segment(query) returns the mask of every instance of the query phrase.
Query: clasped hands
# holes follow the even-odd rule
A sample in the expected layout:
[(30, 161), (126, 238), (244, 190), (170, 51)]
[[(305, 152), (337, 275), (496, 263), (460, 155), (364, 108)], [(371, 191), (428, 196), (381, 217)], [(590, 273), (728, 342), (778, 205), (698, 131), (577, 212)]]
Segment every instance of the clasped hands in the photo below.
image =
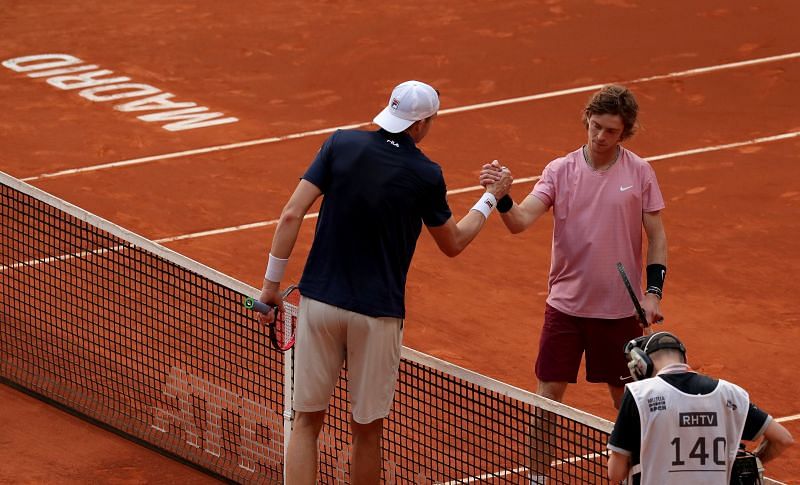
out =
[(498, 200), (508, 193), (513, 182), (513, 177), (509, 169), (501, 165), (499, 161), (495, 160), (488, 164), (484, 164), (479, 175), (479, 182), (486, 190), (494, 195)]

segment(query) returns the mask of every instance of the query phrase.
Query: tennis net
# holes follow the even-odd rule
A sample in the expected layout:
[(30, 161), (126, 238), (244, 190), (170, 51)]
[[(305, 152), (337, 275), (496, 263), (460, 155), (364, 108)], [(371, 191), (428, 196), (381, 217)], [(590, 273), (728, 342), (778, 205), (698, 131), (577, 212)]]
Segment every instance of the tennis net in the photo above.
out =
[[(241, 483), (282, 483), (284, 452), (291, 426), (292, 354), (274, 352), (264, 331), (243, 304), (244, 297), (257, 295), (257, 290), (0, 172), (0, 320), (0, 379), (113, 428), (127, 436), (224, 477)], [(603, 453), (610, 422), (404, 347), (393, 412), (385, 425), (383, 473), (384, 483), (529, 483), (531, 475), (547, 475), (551, 483), (606, 483)], [(345, 369), (337, 387), (321, 438), (320, 483), (347, 483), (350, 452)]]

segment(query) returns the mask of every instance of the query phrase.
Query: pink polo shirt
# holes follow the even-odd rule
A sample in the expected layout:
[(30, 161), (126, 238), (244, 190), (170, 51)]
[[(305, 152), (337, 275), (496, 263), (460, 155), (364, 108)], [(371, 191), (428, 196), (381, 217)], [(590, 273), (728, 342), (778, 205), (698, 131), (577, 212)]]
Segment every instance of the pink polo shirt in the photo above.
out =
[(621, 148), (620, 159), (606, 171), (595, 171), (585, 162), (581, 148), (549, 163), (531, 193), (553, 210), (554, 223), (548, 304), (564, 313), (575, 316), (597, 318), (623, 318), (634, 314), (633, 305), (616, 268), (616, 262), (622, 262), (637, 294), (641, 300), (643, 226), (642, 213), (662, 210), (665, 206), (653, 169), (650, 164), (627, 149)]

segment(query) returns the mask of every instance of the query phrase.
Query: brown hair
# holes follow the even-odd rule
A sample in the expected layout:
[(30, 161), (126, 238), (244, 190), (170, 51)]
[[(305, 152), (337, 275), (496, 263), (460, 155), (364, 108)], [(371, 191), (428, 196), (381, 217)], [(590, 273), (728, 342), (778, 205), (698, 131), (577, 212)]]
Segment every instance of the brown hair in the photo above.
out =
[(590, 98), (585, 107), (582, 114), (582, 120), (587, 130), (589, 118), (593, 115), (601, 115), (605, 114), (618, 115), (622, 118), (624, 126), (623, 132), (620, 139), (623, 140), (628, 138), (633, 135), (638, 127), (637, 119), (638, 111), (638, 104), (632, 92), (624, 86), (618, 85), (607, 85), (597, 92)]

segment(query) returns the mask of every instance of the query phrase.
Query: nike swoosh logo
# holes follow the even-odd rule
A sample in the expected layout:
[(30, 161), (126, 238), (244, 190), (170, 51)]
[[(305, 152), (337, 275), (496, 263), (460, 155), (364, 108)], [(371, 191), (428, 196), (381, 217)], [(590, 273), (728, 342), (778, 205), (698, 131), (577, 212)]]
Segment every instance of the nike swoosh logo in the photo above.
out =
[(623, 187), (621, 185), (620, 190), (622, 192), (623, 192), (632, 188), (633, 186), (634, 185), (629, 185), (631, 186)]

